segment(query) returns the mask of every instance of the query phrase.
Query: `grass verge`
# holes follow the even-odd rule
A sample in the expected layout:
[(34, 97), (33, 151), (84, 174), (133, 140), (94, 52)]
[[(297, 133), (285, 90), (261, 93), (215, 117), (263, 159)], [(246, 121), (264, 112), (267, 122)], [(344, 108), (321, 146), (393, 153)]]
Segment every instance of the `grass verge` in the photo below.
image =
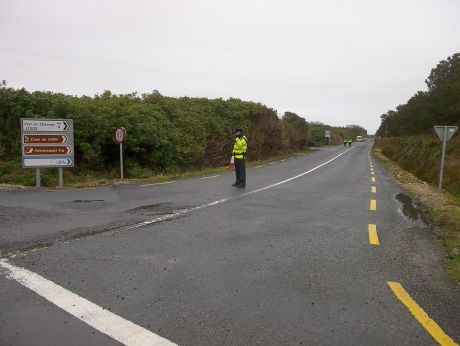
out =
[(445, 263), (448, 277), (460, 288), (460, 200), (446, 192), (441, 193), (434, 187), (419, 179), (411, 173), (401, 169), (399, 165), (385, 156), (379, 148), (375, 148), (374, 153), (384, 166), (393, 176), (407, 193), (413, 198), (430, 217), (431, 221), (442, 229), (443, 239), (443, 244), (447, 253)]
[[(99, 173), (89, 173), (85, 175), (75, 175), (64, 170), (64, 177), (65, 189), (86, 188), (90, 188), (103, 185), (137, 184), (160, 183), (190, 177), (211, 175), (230, 171), (226, 166), (224, 167), (206, 168), (195, 170), (175, 172), (166, 174), (161, 173), (159, 174), (140, 172), (139, 177), (135, 177), (122, 180), (115, 178), (119, 173), (115, 170), (109, 172), (104, 176)], [(8, 175), (4, 174), (0, 182), (0, 190), (31, 189), (34, 185), (34, 169), (24, 173), (25, 170), (18, 164), (13, 164), (8, 161), (9, 168)], [(248, 168), (311, 153), (312, 149), (307, 149), (302, 151), (275, 156), (265, 160), (247, 161)], [(46, 189), (56, 189), (58, 172), (57, 169), (42, 169), (42, 186)]]

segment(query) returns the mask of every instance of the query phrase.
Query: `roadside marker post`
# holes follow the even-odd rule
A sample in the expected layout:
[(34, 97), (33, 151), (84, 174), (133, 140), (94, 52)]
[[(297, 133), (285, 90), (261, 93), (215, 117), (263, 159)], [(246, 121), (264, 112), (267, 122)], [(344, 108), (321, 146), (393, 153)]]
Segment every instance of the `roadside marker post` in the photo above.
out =
[(329, 130), (325, 130), (325, 134), (326, 142), (327, 145), (330, 145), (330, 140), (331, 134)]
[(442, 192), (442, 186), (444, 169), (445, 155), (446, 144), (451, 138), (454, 135), (458, 128), (457, 126), (434, 126), (434, 128), (439, 138), (442, 142), (442, 146), (441, 165), (439, 179), (438, 190)]
[(123, 143), (126, 139), (127, 137), (127, 133), (125, 128), (124, 127), (120, 127), (116, 129), (114, 134), (115, 140), (120, 146), (120, 172), (121, 180), (123, 180), (124, 173), (123, 170)]

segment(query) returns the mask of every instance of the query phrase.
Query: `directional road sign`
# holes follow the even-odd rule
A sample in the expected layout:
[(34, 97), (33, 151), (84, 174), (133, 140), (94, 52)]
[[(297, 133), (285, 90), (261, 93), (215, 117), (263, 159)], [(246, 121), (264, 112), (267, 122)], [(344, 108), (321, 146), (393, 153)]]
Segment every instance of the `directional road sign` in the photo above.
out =
[(73, 160), (69, 158), (60, 159), (40, 158), (24, 158), (23, 163), (24, 167), (28, 168), (47, 167), (72, 167), (73, 165)]
[(21, 118), (21, 125), (22, 159), (22, 167), (27, 168), (66, 167), (74, 167), (74, 148), (73, 119), (37, 119)]
[(68, 139), (67, 135), (45, 134), (26, 134), (28, 135), (23, 135), (23, 143), (26, 144), (64, 144), (68, 142)]
[(47, 155), (64, 155), (69, 156), (72, 152), (72, 148), (69, 146), (40, 146), (31, 145), (27, 146), (24, 146), (24, 151), (23, 155), (26, 156)]
[(27, 119), (23, 118), (21, 121), (21, 128), (22, 132), (73, 132), (73, 121), (66, 119), (52, 119), (54, 120), (46, 119)]

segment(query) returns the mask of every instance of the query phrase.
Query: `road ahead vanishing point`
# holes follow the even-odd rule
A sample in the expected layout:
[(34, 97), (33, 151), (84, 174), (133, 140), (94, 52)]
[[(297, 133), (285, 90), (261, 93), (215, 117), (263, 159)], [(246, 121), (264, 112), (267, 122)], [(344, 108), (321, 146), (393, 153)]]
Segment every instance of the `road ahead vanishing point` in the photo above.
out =
[[(0, 237), (0, 344), (9, 345), (263, 345), (453, 345), (460, 340), (460, 295), (458, 290), (447, 282), (442, 265), (443, 251), (435, 230), (418, 216), (417, 211), (370, 153), (371, 143), (358, 143), (350, 148), (332, 147), (317, 150), (312, 154), (249, 169), (246, 190), (231, 188), (233, 173), (185, 179), (159, 184), (104, 186), (95, 189), (51, 191), (0, 191), (1, 232)], [(10, 256), (21, 248), (24, 253)]]

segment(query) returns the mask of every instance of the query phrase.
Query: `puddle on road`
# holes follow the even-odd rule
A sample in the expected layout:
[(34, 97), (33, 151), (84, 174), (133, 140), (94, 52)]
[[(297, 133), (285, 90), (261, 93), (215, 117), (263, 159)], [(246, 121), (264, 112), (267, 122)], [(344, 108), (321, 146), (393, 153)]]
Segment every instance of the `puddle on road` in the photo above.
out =
[(395, 199), (402, 203), (402, 208), (401, 210), (404, 215), (412, 221), (414, 221), (421, 220), (424, 224), (429, 225), (429, 221), (422, 211), (413, 204), (413, 202), (412, 198), (405, 194), (401, 193), (399, 193), (399, 194), (395, 196)]

